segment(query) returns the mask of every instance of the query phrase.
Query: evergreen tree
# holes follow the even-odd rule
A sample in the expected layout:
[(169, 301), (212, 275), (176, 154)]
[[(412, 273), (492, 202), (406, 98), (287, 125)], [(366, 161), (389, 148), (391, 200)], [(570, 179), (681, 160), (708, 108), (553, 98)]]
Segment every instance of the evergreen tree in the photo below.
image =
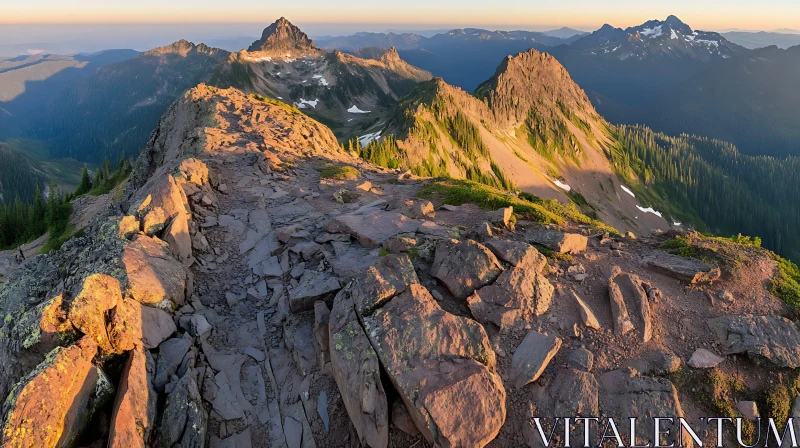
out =
[(83, 168), (80, 182), (74, 193), (74, 196), (79, 196), (89, 192), (93, 185), (89, 175), (88, 168), (85, 164)]

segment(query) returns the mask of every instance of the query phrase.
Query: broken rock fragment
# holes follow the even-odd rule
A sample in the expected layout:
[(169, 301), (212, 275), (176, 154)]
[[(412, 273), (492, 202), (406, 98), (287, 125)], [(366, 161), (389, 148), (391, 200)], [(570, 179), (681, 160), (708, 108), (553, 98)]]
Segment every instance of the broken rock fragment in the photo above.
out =
[(456, 298), (465, 299), (478, 289), (494, 281), (502, 273), (503, 269), (496, 257), (488, 248), (472, 240), (467, 240), (453, 244), (448, 241), (442, 242), (437, 246), (435, 259), (431, 271), (433, 276), (442, 281)]
[(521, 388), (527, 384), (536, 381), (560, 348), (562, 343), (561, 339), (553, 335), (545, 335), (535, 331), (531, 330), (515, 351), (512, 360), (512, 370), (511, 374), (512, 380), (516, 388)]

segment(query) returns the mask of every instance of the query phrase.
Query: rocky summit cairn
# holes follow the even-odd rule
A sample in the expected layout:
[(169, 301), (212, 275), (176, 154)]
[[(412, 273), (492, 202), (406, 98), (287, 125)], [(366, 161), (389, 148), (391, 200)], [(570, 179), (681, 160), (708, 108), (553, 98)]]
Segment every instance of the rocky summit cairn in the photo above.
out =
[(290, 57), (309, 56), (314, 56), (322, 53), (315, 46), (313, 41), (303, 32), (283, 17), (277, 20), (277, 21), (265, 28), (260, 39), (256, 41), (248, 48), (248, 52), (259, 52), (263, 53), (267, 56), (286, 56)]

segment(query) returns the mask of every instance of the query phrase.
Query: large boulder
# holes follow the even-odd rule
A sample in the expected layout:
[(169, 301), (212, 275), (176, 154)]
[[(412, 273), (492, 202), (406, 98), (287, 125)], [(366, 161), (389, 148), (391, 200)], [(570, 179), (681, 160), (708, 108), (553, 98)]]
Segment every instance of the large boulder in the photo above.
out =
[(459, 299), (465, 299), (478, 289), (494, 281), (502, 273), (503, 268), (493, 253), (483, 245), (472, 240), (467, 240), (453, 244), (451, 241), (444, 241), (437, 245), (435, 259), (431, 269), (432, 275), (443, 282), (454, 296)]
[(4, 421), (1, 446), (11, 448), (41, 447), (46, 448), (71, 446), (86, 427), (95, 412), (104, 406), (113, 396), (113, 387), (103, 372), (91, 362), (98, 350), (97, 343), (86, 335), (76, 343), (66, 348), (59, 347), (50, 352), (42, 363), (28, 375), (15, 385), (3, 406)]
[(104, 274), (93, 274), (84, 279), (80, 290), (70, 305), (69, 319), (76, 328), (86, 335), (90, 336), (97, 344), (102, 352), (108, 354), (116, 352), (115, 348), (107, 329), (106, 322), (106, 315), (122, 303), (122, 297), (119, 280)]
[(719, 268), (695, 259), (678, 256), (662, 251), (653, 251), (643, 256), (643, 265), (661, 273), (691, 284), (707, 282), (711, 282), (720, 278), (721, 272)]
[(380, 366), (378, 357), (358, 320), (350, 288), (344, 288), (335, 298), (329, 321), (329, 345), (332, 373), (341, 394), (345, 407), (362, 443), (374, 448), (388, 446), (388, 402), (380, 379)]
[(171, 309), (182, 305), (185, 300), (187, 286), (191, 283), (190, 274), (184, 264), (172, 257), (165, 242), (139, 234), (133, 242), (125, 247), (122, 256), (124, 267), (128, 282), (126, 292), (128, 296), (144, 304)]
[(710, 319), (707, 324), (723, 345), (723, 354), (747, 354), (756, 360), (767, 360), (776, 366), (794, 368), (800, 367), (800, 332), (792, 321), (782, 317), (773, 315), (759, 316), (746, 314), (726, 316)]
[(346, 233), (355, 237), (361, 245), (367, 248), (373, 248), (380, 247), (383, 242), (400, 233), (412, 233), (417, 231), (421, 222), (407, 217), (397, 212), (379, 211), (362, 215), (350, 214), (340, 215), (330, 220), (326, 225), (325, 230), (331, 233)]
[(129, 214), (142, 218), (156, 208), (161, 208), (165, 214), (163, 218), (165, 222), (180, 214), (190, 214), (188, 207), (188, 201), (183, 190), (170, 174), (153, 175), (135, 194), (132, 199), (129, 209)]
[[(644, 284), (636, 274), (623, 273), (619, 267), (614, 266), (609, 281), (609, 294), (615, 319), (615, 325), (618, 333), (625, 334), (630, 328), (638, 329), (641, 342), (648, 342), (652, 337), (652, 320), (648, 297)], [(626, 313), (630, 320), (626, 322), (625, 317)]]
[(130, 353), (124, 368), (111, 418), (108, 443), (109, 448), (145, 447), (150, 445), (150, 436), (155, 424), (157, 396), (153, 383), (153, 377), (155, 368), (153, 360), (148, 350), (138, 347)]
[(500, 378), (495, 372), (495, 356), (483, 327), (470, 319), (453, 315), (441, 309), (425, 287), (411, 283), (407, 288), (369, 316), (362, 316), (366, 331), (389, 377), (403, 399), (416, 425), (428, 441), (438, 446), (459, 446), (482, 447), (495, 438), (504, 422), (506, 393)]
[(529, 230), (526, 234), (526, 238), (529, 242), (541, 245), (555, 252), (562, 253), (569, 253), (576, 254), (586, 250), (588, 243), (588, 237), (578, 234), (566, 233), (555, 230), (548, 229), (542, 227)]

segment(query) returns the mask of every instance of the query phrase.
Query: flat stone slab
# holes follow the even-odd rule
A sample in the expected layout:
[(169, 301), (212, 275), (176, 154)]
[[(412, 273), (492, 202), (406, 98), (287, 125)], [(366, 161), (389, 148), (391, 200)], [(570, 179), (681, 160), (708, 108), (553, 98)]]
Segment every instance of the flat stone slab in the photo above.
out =
[(531, 330), (515, 351), (512, 360), (511, 380), (516, 388), (521, 388), (527, 384), (536, 381), (560, 348), (562, 344), (562, 340), (554, 335), (544, 335), (538, 332)]
[(800, 332), (792, 321), (779, 316), (759, 316), (746, 314), (726, 316), (710, 319), (708, 323), (709, 328), (715, 333), (720, 342), (725, 344), (724, 354), (736, 354), (745, 353), (756, 360), (765, 359), (778, 366), (783, 367), (796, 368), (800, 367)]
[(725, 358), (717, 355), (714, 353), (702, 348), (695, 351), (688, 362), (689, 366), (696, 368), (701, 368), (705, 369), (714, 367), (723, 362)]
[(326, 231), (332, 233), (346, 233), (355, 237), (361, 245), (367, 248), (373, 248), (380, 247), (383, 242), (400, 233), (415, 233), (421, 225), (421, 221), (411, 219), (399, 213), (386, 211), (379, 211), (374, 213), (358, 215), (348, 214), (338, 216), (330, 220), (325, 227)]
[(663, 251), (653, 251), (643, 256), (643, 263), (645, 267), (648, 267), (658, 272), (691, 284), (709, 282), (719, 279), (721, 275), (721, 271), (718, 267), (710, 265), (695, 259), (677, 256)]
[[(638, 416), (639, 420), (636, 429), (636, 437), (642, 441), (651, 440), (654, 432), (654, 426), (653, 417), (670, 417), (676, 420), (685, 416), (680, 403), (676, 389), (668, 379), (640, 376), (621, 370), (615, 370), (604, 374), (598, 377), (600, 388), (599, 402), (601, 415), (608, 417), (612, 417), (617, 421), (626, 421), (631, 416)], [(668, 445), (673, 442), (678, 447), (678, 426), (672, 426), (669, 436), (663, 444)], [(692, 445), (686, 443), (692, 441), (691, 436), (684, 429), (682, 439), (687, 447)]]
[(331, 293), (338, 291), (341, 287), (339, 279), (319, 271), (307, 270), (300, 279), (298, 286), (293, 289), (289, 292), (289, 300), (290, 308), (294, 313), (313, 310), (315, 301)]
[(582, 235), (562, 232), (543, 228), (536, 228), (528, 231), (525, 236), (527, 241), (544, 246), (556, 252), (577, 254), (586, 250), (588, 243), (588, 238)]
[(593, 374), (570, 369), (564, 369), (559, 371), (549, 388), (549, 393), (554, 402), (554, 415), (579, 416), (599, 416), (599, 385)]

